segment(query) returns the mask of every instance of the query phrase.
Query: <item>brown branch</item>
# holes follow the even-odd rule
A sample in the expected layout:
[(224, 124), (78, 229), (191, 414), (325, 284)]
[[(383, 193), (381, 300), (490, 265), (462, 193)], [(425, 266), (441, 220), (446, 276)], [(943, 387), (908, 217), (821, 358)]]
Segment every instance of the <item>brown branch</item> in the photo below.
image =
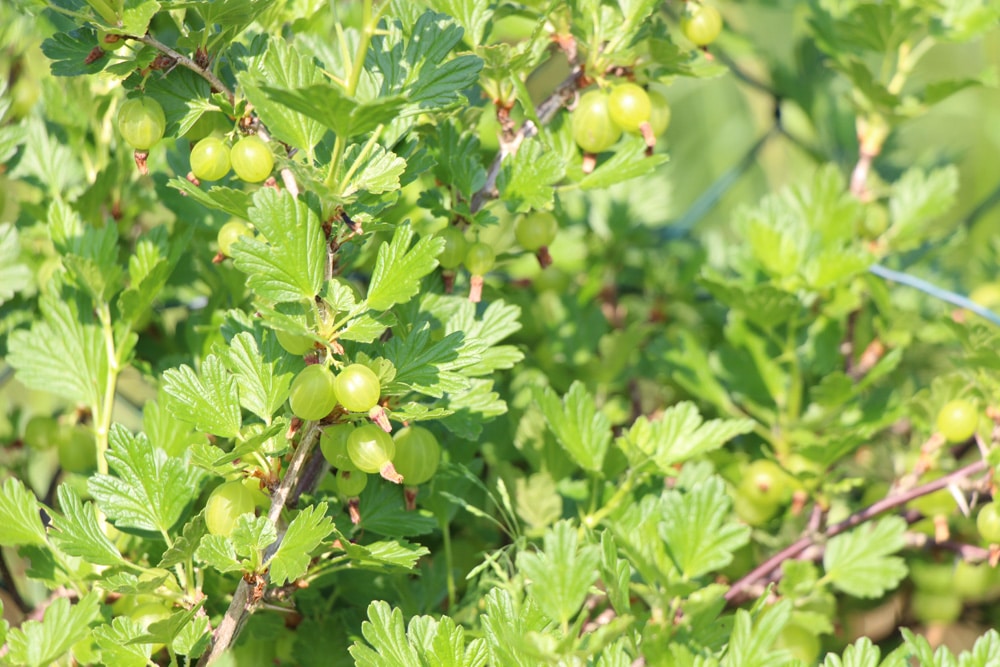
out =
[[(206, 667), (223, 653), (229, 646), (233, 644), (246, 621), (260, 603), (259, 597), (252, 597), (255, 587), (244, 578), (239, 582), (231, 603), (223, 619), (215, 630), (211, 649), (201, 657), (198, 663), (199, 667)], [(267, 517), (276, 524), (292, 492), (300, 477), (307, 458), (315, 446), (321, 431), (317, 422), (312, 422), (295, 450), (284, 479), (274, 493)], [(279, 528), (278, 539), (265, 550), (263, 563), (267, 564), (280, 545), (284, 536), (284, 530)]]
[[(488, 168), (486, 183), (473, 195), (470, 208), (473, 213), (479, 211), (486, 202), (496, 196), (496, 183), (504, 159), (515, 154), (523, 140), (535, 135), (539, 129), (532, 120), (526, 120), (510, 141), (502, 142), (501, 147)], [(536, 107), (536, 116), (543, 125), (548, 123), (575, 93), (579, 87), (580, 78), (583, 73), (582, 67), (577, 66), (556, 88), (551, 94)]]
[(141, 37), (131, 37), (173, 58), (177, 63), (204, 78), (210, 85), (213, 91), (224, 93), (231, 104), (235, 105), (235, 94), (210, 70), (201, 66), (192, 59), (180, 53), (159, 41), (148, 34)]
[(872, 519), (880, 514), (904, 505), (914, 499), (944, 488), (956, 481), (987, 470), (990, 466), (984, 461), (978, 461), (937, 479), (903, 493), (894, 494), (880, 500), (870, 506), (856, 512), (840, 522), (828, 527), (819, 534), (804, 536), (776, 554), (735, 582), (725, 596), (726, 601), (731, 605), (740, 603), (745, 597), (745, 591), (755, 583), (767, 577), (779, 568), (784, 561), (797, 557), (821, 538), (826, 539), (831, 538)]

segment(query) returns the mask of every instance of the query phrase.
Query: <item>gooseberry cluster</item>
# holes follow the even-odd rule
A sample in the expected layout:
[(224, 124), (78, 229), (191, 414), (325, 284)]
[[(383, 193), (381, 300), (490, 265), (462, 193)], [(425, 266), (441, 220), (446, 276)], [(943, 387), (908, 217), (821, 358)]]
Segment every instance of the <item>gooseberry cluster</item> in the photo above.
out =
[[(274, 167), (274, 157), (266, 142), (257, 135), (243, 136), (230, 147), (223, 137), (228, 123), (222, 113), (212, 112), (202, 115), (188, 130), (184, 136), (194, 143), (190, 156), (191, 175), (198, 180), (215, 181), (224, 177), (232, 170), (238, 178), (248, 183), (260, 183), (267, 179)], [(118, 116), (118, 127), (124, 141), (134, 149), (136, 163), (141, 173), (148, 173), (146, 162), (148, 151), (163, 138), (166, 126), (166, 118), (162, 107), (157, 101), (147, 96), (129, 98), (120, 108)]]
[(662, 135), (669, 124), (671, 113), (667, 99), (655, 89), (648, 90), (632, 82), (623, 82), (614, 86), (608, 91), (599, 88), (587, 91), (581, 97), (571, 115), (571, 128), (574, 141), (585, 152), (584, 171), (590, 173), (596, 164), (595, 154), (608, 150), (619, 140), (623, 133), (641, 134), (650, 150), (655, 146), (656, 137)]

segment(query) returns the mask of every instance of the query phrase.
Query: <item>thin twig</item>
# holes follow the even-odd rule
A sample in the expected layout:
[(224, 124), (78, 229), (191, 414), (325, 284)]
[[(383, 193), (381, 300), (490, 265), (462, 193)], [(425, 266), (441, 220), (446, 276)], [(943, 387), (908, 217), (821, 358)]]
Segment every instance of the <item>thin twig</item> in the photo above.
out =
[[(203, 655), (198, 663), (199, 667), (205, 667), (220, 656), (236, 639), (243, 626), (260, 601), (251, 599), (252, 585), (244, 578), (240, 582), (235, 592), (231, 603), (223, 619), (215, 630), (211, 650)], [(312, 422), (304, 434), (292, 458), (285, 476), (278, 488), (274, 492), (267, 518), (276, 524), (291, 494), (301, 475), (306, 459), (313, 449), (320, 434), (318, 422)], [(263, 562), (266, 565), (281, 543), (284, 536), (284, 530), (279, 528), (278, 539), (265, 550)]]
[(235, 95), (213, 72), (200, 66), (193, 60), (164, 44), (150, 35), (146, 34), (135, 39), (171, 57), (180, 65), (192, 71), (208, 81), (213, 91), (224, 93), (231, 104), (235, 104)]
[[(479, 211), (486, 202), (496, 196), (496, 182), (505, 159), (509, 156), (515, 154), (523, 140), (537, 134), (538, 128), (531, 120), (524, 122), (518, 131), (510, 141), (503, 145), (491, 163), (487, 173), (486, 183), (473, 195), (470, 208), (473, 213)], [(536, 108), (536, 114), (538, 119), (543, 125), (551, 121), (559, 110), (576, 91), (579, 86), (579, 79), (583, 70), (578, 65), (556, 88), (551, 95), (540, 103)]]
[(956, 471), (906, 492), (892, 495), (856, 512), (840, 522), (826, 528), (822, 533), (803, 537), (776, 554), (734, 583), (725, 596), (727, 603), (737, 605), (744, 597), (747, 589), (779, 568), (784, 561), (795, 558), (821, 538), (831, 538), (872, 519), (880, 514), (904, 505), (914, 499), (944, 488), (955, 481), (986, 471), (989, 466), (985, 461), (978, 461)]

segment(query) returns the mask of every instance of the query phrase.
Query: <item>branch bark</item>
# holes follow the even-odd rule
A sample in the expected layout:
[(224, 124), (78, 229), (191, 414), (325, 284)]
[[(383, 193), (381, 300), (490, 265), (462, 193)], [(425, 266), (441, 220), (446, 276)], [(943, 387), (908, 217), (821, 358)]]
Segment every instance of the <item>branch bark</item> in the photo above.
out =
[[(244, 578), (239, 584), (224, 618), (215, 630), (211, 648), (198, 662), (199, 667), (205, 667), (220, 656), (235, 640), (250, 614), (254, 612), (260, 601), (252, 599), (253, 586)], [(293, 455), (285, 476), (273, 495), (271, 505), (268, 512), (268, 519), (277, 525), (280, 515), (299, 480), (307, 459), (315, 446), (321, 432), (317, 422), (311, 422)], [(280, 545), (284, 536), (284, 528), (279, 527), (278, 539), (265, 550), (263, 561), (266, 565)], [(265, 582), (268, 574), (264, 573), (263, 577)]]

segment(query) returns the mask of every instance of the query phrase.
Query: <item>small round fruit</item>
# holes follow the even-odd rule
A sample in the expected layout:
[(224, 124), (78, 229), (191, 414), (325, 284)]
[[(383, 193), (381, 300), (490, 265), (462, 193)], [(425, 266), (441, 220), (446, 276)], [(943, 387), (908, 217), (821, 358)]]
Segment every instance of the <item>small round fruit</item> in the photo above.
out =
[(963, 606), (962, 601), (957, 595), (946, 593), (934, 593), (917, 590), (913, 594), (910, 601), (911, 610), (915, 618), (922, 623), (930, 623), (945, 624), (955, 622), (961, 615)]
[(759, 503), (756, 498), (750, 497), (738, 489), (734, 495), (733, 502), (734, 509), (738, 517), (750, 526), (762, 526), (777, 514), (781, 506), (778, 504)]
[(393, 458), (394, 467), (404, 478), (408, 486), (416, 486), (430, 480), (436, 472), (440, 462), (441, 450), (438, 441), (430, 431), (420, 426), (411, 426), (398, 431), (393, 438), (395, 442), (395, 454)]
[(194, 123), (183, 135), (189, 141), (195, 142), (212, 135), (222, 136), (226, 132), (232, 128), (232, 124), (223, 113), (215, 111), (210, 111), (202, 114)]
[(990, 502), (982, 507), (978, 513), (976, 523), (978, 531), (985, 542), (991, 544), (1000, 544), (1000, 506), (995, 502)]
[(526, 250), (533, 252), (550, 245), (554, 240), (558, 231), (558, 223), (554, 215), (548, 212), (539, 211), (520, 217), (515, 225), (515, 236), (519, 244)]
[(642, 123), (650, 121), (652, 106), (650, 98), (646, 91), (638, 85), (633, 83), (622, 83), (613, 88), (608, 98), (608, 109), (613, 122), (625, 131), (633, 133), (638, 132)]
[(337, 424), (326, 427), (323, 431), (320, 441), (321, 452), (330, 465), (338, 470), (355, 468), (347, 452), (347, 442), (348, 438), (355, 428), (352, 424)]
[(965, 400), (952, 400), (943, 406), (937, 416), (936, 423), (937, 430), (950, 442), (954, 443), (963, 442), (972, 437), (976, 431), (979, 419), (979, 414), (974, 404)]
[(790, 623), (784, 627), (778, 636), (775, 646), (787, 650), (792, 656), (806, 664), (811, 665), (817, 663), (821, 650), (821, 644), (818, 636), (807, 628), (797, 623)]
[(444, 269), (451, 270), (457, 268), (462, 262), (467, 252), (469, 244), (461, 230), (454, 226), (450, 225), (436, 235), (445, 240), (445, 244), (444, 248), (437, 258), (439, 263)]
[(473, 275), (482, 276), (489, 272), (492, 268), (495, 262), (495, 254), (492, 247), (485, 243), (477, 242), (469, 246), (464, 260), (465, 268)]
[(197, 179), (212, 181), (220, 179), (230, 171), (230, 151), (227, 145), (221, 140), (215, 137), (209, 136), (198, 141), (191, 151), (190, 160), (191, 170)]
[(289, 353), (298, 356), (303, 355), (313, 350), (315, 346), (315, 342), (310, 336), (297, 334), (280, 330), (275, 330), (276, 337), (281, 347)]
[(369, 368), (361, 364), (351, 364), (343, 369), (337, 376), (335, 380), (335, 390), (338, 401), (350, 412), (367, 412), (377, 405), (381, 392), (381, 388), (377, 375)]
[(231, 250), (233, 245), (241, 238), (253, 238), (254, 233), (246, 223), (238, 220), (231, 220), (223, 225), (220, 229), (217, 235), (217, 240), (219, 251), (221, 254), (227, 257), (231, 256)]
[(291, 385), (289, 395), (289, 401), (293, 414), (303, 420), (308, 421), (319, 420), (328, 415), (337, 404), (337, 396), (335, 390), (335, 378), (333, 373), (325, 366), (317, 364), (308, 366), (297, 374)]
[(58, 444), (58, 456), (60, 465), (64, 471), (75, 473), (84, 473), (97, 468), (97, 451), (95, 438), (89, 428), (79, 425), (71, 428), (60, 440)]
[(935, 593), (949, 593), (954, 585), (954, 564), (950, 562), (941, 563), (920, 558), (913, 560), (908, 563), (911, 578), (916, 589), (924, 592)]
[(271, 173), (274, 163), (273, 155), (265, 142), (255, 134), (241, 138), (231, 149), (230, 156), (233, 170), (239, 178), (249, 183), (256, 183), (264, 181)]
[(608, 105), (608, 96), (601, 90), (592, 90), (583, 95), (571, 115), (571, 124), (574, 141), (583, 150), (588, 153), (599, 153), (608, 149), (616, 143), (622, 134), (622, 129), (612, 121)]
[(779, 506), (789, 501), (791, 493), (790, 479), (787, 473), (775, 462), (765, 459), (758, 459), (749, 464), (744, 472), (739, 486), (739, 490), (743, 496), (755, 504), (761, 506)]
[(718, 10), (711, 6), (693, 0), (686, 3), (686, 9), (681, 19), (681, 29), (686, 38), (699, 47), (707, 46), (716, 40), (722, 29), (722, 17)]
[(653, 135), (658, 136), (662, 135), (669, 125), (671, 118), (671, 109), (667, 100), (662, 94), (655, 90), (649, 90), (647, 93), (651, 103), (651, 109), (649, 121)]
[(148, 150), (162, 139), (166, 125), (164, 112), (160, 104), (150, 97), (138, 97), (126, 100), (122, 105), (118, 114), (118, 126), (123, 139), (136, 150)]
[(42, 415), (37, 415), (29, 419), (24, 429), (23, 443), (32, 448), (41, 450), (50, 448), (59, 444), (60, 438), (60, 430), (58, 422), (51, 417)]
[(955, 566), (952, 591), (964, 600), (981, 600), (989, 596), (994, 583), (994, 570), (986, 563), (971, 563), (959, 558)]
[(235, 480), (223, 484), (215, 488), (210, 495), (206, 504), (205, 519), (208, 530), (211, 534), (228, 537), (232, 532), (236, 524), (237, 519), (244, 514), (254, 512), (255, 506), (254, 496), (251, 491), (246, 488), (241, 480)]
[(348, 436), (347, 447), (348, 454), (355, 468), (363, 472), (373, 474), (380, 474), (387, 479), (396, 483), (402, 483), (402, 477), (396, 472), (391, 460), (395, 453), (395, 444), (392, 438), (378, 426), (372, 424), (368, 424), (357, 428)]
[(339, 495), (345, 498), (355, 498), (359, 496), (368, 484), (368, 474), (357, 470), (342, 469), (337, 472), (336, 479), (336, 488)]

